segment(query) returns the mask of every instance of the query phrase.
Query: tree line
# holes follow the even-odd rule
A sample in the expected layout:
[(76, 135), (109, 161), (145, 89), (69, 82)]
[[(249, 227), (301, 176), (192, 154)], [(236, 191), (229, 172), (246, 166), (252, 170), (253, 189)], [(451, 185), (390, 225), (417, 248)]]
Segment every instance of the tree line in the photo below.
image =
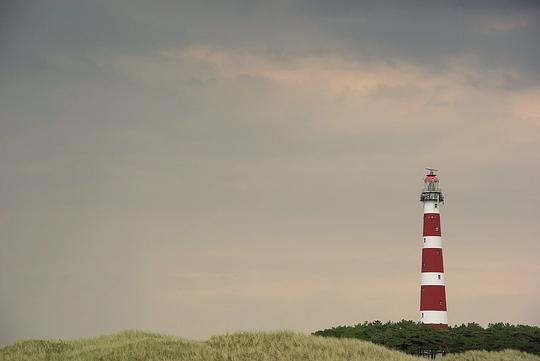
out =
[(319, 336), (343, 338), (354, 338), (368, 341), (411, 354), (419, 355), (427, 351), (447, 353), (457, 353), (472, 350), (479, 350), (496, 351), (506, 349), (513, 349), (540, 355), (540, 327), (521, 325), (513, 325), (506, 323), (500, 323), (490, 324), (485, 328), (476, 323), (470, 323), (457, 326), (452, 326), (447, 330), (434, 330), (424, 324), (406, 320), (398, 322), (390, 322), (384, 323), (380, 321), (366, 322), (352, 326), (340, 326), (314, 332), (312, 333)]

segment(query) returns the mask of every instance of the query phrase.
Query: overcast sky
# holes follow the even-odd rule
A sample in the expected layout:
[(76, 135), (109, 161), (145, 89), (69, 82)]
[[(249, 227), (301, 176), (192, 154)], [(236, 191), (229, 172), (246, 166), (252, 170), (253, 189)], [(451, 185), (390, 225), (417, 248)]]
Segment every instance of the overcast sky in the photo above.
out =
[(442, 214), (449, 324), (504, 322), (540, 325), (540, 166), (540, 7), (524, 1), (334, 1), (3, 1), (0, 7), (0, 345), (22, 338), (91, 336), (135, 328), (198, 339), (229, 331), (291, 329), (304, 332), (367, 320), (418, 320), (422, 214), (419, 195), (426, 166), (437, 167), (447, 199)]

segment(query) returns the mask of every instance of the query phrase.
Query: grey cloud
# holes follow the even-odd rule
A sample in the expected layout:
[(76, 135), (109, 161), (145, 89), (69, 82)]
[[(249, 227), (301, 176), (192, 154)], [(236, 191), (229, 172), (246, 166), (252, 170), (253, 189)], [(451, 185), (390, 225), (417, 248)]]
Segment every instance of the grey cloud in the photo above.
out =
[[(165, 48), (175, 48), (197, 43), (219, 44), (223, 46), (268, 48), (278, 51), (294, 53), (302, 52), (339, 51), (370, 59), (404, 59), (435, 67), (444, 66), (448, 56), (477, 55), (479, 63), (494, 66), (512, 66), (536, 75), (538, 67), (538, 37), (540, 9), (528, 3), (510, 2), (476, 3), (437, 2), (439, 3), (414, 2), (404, 6), (396, 2), (320, 2), (279, 2), (271, 4), (253, 2), (171, 3), (151, 4), (124, 2), (78, 5), (70, 2), (52, 1), (47, 3), (19, 3), (7, 6), (4, 14), (6, 30), (1, 41), (12, 66), (22, 62), (37, 61), (44, 52), (67, 52), (78, 57), (109, 50), (132, 52), (145, 52)], [(498, 22), (518, 22), (517, 27), (495, 32), (488, 24)]]

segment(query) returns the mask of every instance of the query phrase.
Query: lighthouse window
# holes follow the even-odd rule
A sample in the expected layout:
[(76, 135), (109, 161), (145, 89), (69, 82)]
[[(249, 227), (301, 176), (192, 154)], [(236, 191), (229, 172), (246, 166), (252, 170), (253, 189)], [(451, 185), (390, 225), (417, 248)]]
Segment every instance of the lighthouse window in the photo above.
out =
[(441, 275), (438, 275), (438, 279), (440, 280), (441, 279)]
[(422, 313), (422, 319), (424, 317), (424, 313)]
[(437, 204), (435, 204), (434, 207), (437, 208)]

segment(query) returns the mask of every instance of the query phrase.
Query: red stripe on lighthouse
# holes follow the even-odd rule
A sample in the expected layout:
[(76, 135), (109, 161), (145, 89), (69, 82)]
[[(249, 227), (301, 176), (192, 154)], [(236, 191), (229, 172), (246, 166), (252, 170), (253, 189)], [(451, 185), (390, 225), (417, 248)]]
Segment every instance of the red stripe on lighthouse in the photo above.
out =
[(445, 291), (445, 286), (433, 285), (426, 285), (421, 287), (421, 302), (420, 307), (421, 311), (426, 311), (430, 310), (437, 311), (447, 311)]
[(422, 272), (437, 272), (442, 273), (444, 272), (443, 261), (442, 248), (423, 248), (422, 251)]
[(424, 215), (423, 232), (423, 236), (441, 236), (440, 215), (441, 214), (435, 213), (426, 213)]

